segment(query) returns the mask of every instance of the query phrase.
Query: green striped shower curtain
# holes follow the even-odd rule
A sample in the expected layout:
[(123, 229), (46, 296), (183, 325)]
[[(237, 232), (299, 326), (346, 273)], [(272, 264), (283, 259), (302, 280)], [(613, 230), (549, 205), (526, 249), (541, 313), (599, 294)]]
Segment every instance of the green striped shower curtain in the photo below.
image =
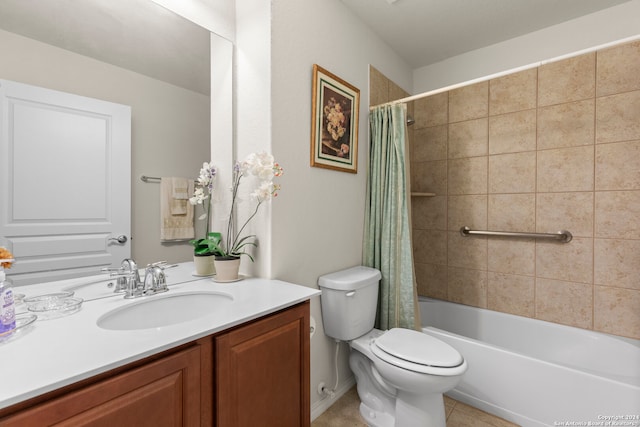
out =
[(420, 328), (419, 310), (417, 308), (417, 300), (411, 238), (410, 207), (406, 115), (406, 104), (376, 106), (370, 113), (370, 141), (369, 164), (367, 175), (367, 194), (363, 251), (363, 264), (380, 270), (382, 274), (377, 311), (376, 327), (385, 330), (395, 327), (414, 329)]

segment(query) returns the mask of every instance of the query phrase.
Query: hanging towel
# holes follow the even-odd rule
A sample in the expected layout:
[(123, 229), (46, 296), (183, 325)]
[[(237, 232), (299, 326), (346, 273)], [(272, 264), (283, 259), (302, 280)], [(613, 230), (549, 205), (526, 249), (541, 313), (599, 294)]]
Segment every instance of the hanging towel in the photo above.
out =
[[(172, 241), (193, 239), (195, 237), (194, 222), (194, 206), (189, 203), (188, 199), (188, 195), (193, 193), (194, 187), (194, 181), (185, 178), (162, 177), (160, 185), (161, 230), (160, 237), (161, 241)], [(181, 198), (186, 193), (186, 199), (177, 199), (173, 197), (178, 194)], [(181, 187), (181, 182), (187, 182), (186, 187)], [(183, 189), (180, 191), (173, 191), (180, 188)], [(183, 203), (179, 207), (177, 202)]]
[(188, 187), (189, 183), (189, 180), (185, 178), (172, 177), (166, 179), (171, 180), (172, 192), (170, 203), (170, 211), (172, 215), (183, 215), (187, 213), (187, 208), (189, 196), (189, 191)]

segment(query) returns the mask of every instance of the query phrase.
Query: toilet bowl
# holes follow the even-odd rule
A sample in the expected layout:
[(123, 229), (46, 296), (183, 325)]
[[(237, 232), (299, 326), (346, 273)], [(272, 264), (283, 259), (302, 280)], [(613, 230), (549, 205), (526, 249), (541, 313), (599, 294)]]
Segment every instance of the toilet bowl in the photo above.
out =
[(327, 335), (338, 340), (348, 341), (351, 349), (350, 366), (356, 378), (357, 390), (361, 401), (360, 413), (370, 427), (445, 427), (446, 423), (442, 394), (456, 386), (467, 368), (467, 363), (457, 350), (438, 339), (414, 330), (396, 328), (384, 331), (373, 328), (376, 308), (380, 271), (366, 267), (355, 267), (320, 277), (319, 284), (322, 291), (321, 299), (324, 329)]
[[(457, 351), (447, 344), (428, 335), (415, 331), (404, 329), (393, 329), (386, 332), (375, 329), (351, 342), (350, 366), (356, 377), (358, 392), (362, 402), (360, 412), (368, 425), (378, 427), (400, 426), (405, 427), (445, 426), (446, 422), (442, 393), (452, 389), (458, 384), (467, 368), (467, 364)], [(405, 340), (398, 348), (389, 345), (387, 341), (394, 343), (397, 338)], [(379, 401), (387, 400), (386, 404), (370, 403), (374, 394)], [(370, 377), (361, 385), (359, 381), (366, 375)], [(429, 348), (434, 351), (418, 353), (425, 348)], [(411, 350), (416, 350), (414, 358)], [(370, 397), (362, 399), (363, 394)]]

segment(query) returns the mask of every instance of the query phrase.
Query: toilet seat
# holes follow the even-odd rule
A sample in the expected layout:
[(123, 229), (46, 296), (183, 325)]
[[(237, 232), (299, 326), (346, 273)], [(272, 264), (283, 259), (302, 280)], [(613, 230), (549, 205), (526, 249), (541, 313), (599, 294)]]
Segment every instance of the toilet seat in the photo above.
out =
[(417, 331), (399, 328), (389, 330), (371, 342), (370, 348), (375, 356), (388, 363), (401, 368), (420, 373), (435, 375), (458, 375), (459, 371), (466, 371), (466, 364), (459, 352), (448, 344), (436, 338)]

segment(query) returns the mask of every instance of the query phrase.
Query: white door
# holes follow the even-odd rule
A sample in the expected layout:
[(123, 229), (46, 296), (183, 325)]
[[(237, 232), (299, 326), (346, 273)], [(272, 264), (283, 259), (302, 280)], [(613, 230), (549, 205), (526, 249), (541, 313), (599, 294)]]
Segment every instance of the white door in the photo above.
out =
[[(12, 251), (17, 261), (8, 273), (16, 285), (42, 282), (98, 273), (101, 267), (119, 265), (122, 259), (130, 256), (131, 132), (131, 107), (123, 105), (4, 80), (0, 80), (0, 245)], [(127, 238), (124, 243), (114, 240), (120, 236)]]

